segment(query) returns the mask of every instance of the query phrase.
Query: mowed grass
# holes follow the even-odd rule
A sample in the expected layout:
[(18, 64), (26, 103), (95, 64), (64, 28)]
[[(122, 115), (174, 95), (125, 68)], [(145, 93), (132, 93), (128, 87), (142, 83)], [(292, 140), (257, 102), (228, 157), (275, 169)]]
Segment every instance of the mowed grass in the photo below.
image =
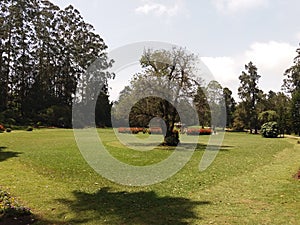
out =
[[(299, 224), (300, 218), (300, 181), (293, 178), (300, 166), (300, 146), (295, 140), (286, 138), (270, 139), (265, 139), (259, 136), (240, 133), (227, 133), (220, 151), (212, 165), (203, 172), (198, 171), (198, 167), (209, 137), (204, 135), (200, 137), (199, 144), (192, 158), (181, 171), (174, 176), (160, 183), (144, 187), (133, 187), (116, 184), (100, 176), (86, 163), (77, 147), (72, 130), (56, 129), (44, 129), (31, 132), (19, 131), (0, 134), (0, 186), (10, 192), (33, 211), (39, 218), (38, 224), (132, 224), (144, 225), (161, 224)], [(137, 151), (128, 149), (118, 141), (111, 129), (99, 129), (99, 134), (104, 144), (109, 150), (113, 156), (124, 162), (141, 166), (156, 163), (167, 158), (174, 149), (159, 147), (151, 151)], [(141, 134), (141, 138), (146, 137)]]

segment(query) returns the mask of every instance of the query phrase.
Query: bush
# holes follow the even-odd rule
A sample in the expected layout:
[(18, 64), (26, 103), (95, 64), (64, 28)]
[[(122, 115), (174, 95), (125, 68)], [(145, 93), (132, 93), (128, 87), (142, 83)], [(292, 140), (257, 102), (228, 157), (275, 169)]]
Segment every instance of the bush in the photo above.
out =
[(278, 136), (279, 132), (278, 126), (277, 122), (266, 122), (268, 123), (264, 123), (261, 128), (261, 133), (263, 137), (270, 138), (276, 138)]
[(9, 133), (13, 130), (11, 128), (7, 128), (6, 131), (7, 132)]
[(27, 131), (33, 131), (33, 127), (32, 126), (28, 126), (26, 130)]
[(212, 129), (208, 128), (205, 129), (201, 128), (202, 129), (196, 128), (188, 128), (186, 133), (188, 134), (186, 135), (208, 135), (212, 134)]
[(0, 133), (4, 132), (5, 131), (5, 127), (4, 126), (0, 124)]
[(11, 197), (9, 193), (5, 191), (1, 190), (0, 191), (0, 219), (3, 218), (12, 217), (17, 218), (15, 217), (26, 215), (30, 215), (31, 213), (30, 209), (22, 206), (17, 202), (15, 198)]
[(139, 132), (139, 128), (135, 127), (131, 128), (130, 127), (130, 132), (133, 134), (138, 134)]

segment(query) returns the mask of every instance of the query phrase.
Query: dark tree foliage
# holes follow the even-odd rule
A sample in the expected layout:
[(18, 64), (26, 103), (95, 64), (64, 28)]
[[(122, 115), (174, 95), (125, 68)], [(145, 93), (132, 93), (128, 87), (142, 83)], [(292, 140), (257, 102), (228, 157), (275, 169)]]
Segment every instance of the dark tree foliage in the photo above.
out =
[(292, 98), (291, 101), (290, 109), (290, 113), (292, 128), (295, 133), (300, 135), (300, 48), (296, 49), (297, 55), (294, 59), (294, 64), (290, 68), (285, 71), (284, 76), (286, 77), (284, 80), (283, 88), (286, 92), (290, 93)]
[(275, 111), (277, 116), (277, 120), (271, 120), (271, 118), (270, 117), (268, 121), (277, 121), (278, 126), (281, 134), (287, 133), (291, 133), (291, 126), (292, 128), (290, 112), (291, 110), (291, 100), (288, 96), (281, 92), (276, 93), (272, 91), (269, 91), (266, 104), (267, 106), (265, 110), (271, 110)]
[(300, 90), (296, 90), (298, 91), (294, 91), (292, 95), (291, 106), (291, 113), (292, 127), (294, 132), (300, 136)]
[(236, 106), (236, 103), (233, 97), (232, 96), (232, 92), (229, 88), (225, 87), (223, 90), (224, 99), (225, 103), (227, 117), (226, 115), (226, 126), (228, 127), (232, 127), (233, 125), (234, 118), (234, 114)]
[(199, 120), (199, 123), (202, 127), (203, 128), (206, 126), (210, 126), (211, 124), (211, 116), (210, 107), (208, 101), (205, 87), (201, 87), (199, 86), (193, 100), (193, 102), (197, 111)]
[(239, 78), (241, 85), (238, 89), (238, 94), (243, 103), (243, 105), (245, 108), (245, 112), (246, 114), (244, 124), (245, 122), (246, 128), (249, 128), (251, 133), (252, 133), (253, 128), (255, 133), (259, 132), (258, 131), (258, 110), (257, 105), (261, 98), (261, 92), (258, 87), (258, 81), (260, 77), (257, 72), (257, 67), (251, 62), (249, 62), (245, 67), (246, 72), (244, 71), (243, 70), (242, 75), (239, 76)]
[(286, 92), (293, 93), (300, 90), (300, 49), (299, 47), (296, 51), (298, 55), (294, 58), (294, 65), (293, 65), (285, 71), (284, 76), (286, 77), (284, 80), (283, 88)]
[(101, 91), (97, 99), (95, 111), (95, 122), (97, 127), (110, 127), (112, 126), (111, 119), (111, 115), (112, 103), (110, 103), (106, 88), (103, 88), (105, 89)]
[[(193, 54), (189, 54), (185, 49), (179, 48), (174, 48), (170, 50), (155, 50), (149, 49), (144, 51), (140, 61), (142, 72), (135, 75), (131, 81), (131, 85), (123, 90), (120, 94), (119, 100), (115, 107), (114, 117), (121, 122), (123, 119), (125, 124), (144, 126), (148, 125), (151, 120), (155, 118), (160, 118), (161, 126), (164, 136), (164, 144), (169, 145), (177, 145), (180, 139), (174, 130), (176, 122), (184, 122), (183, 118), (179, 118), (179, 114), (178, 110), (186, 109), (193, 98), (198, 83), (197, 78), (195, 73), (196, 69), (197, 57)], [(186, 115), (191, 113), (187, 111)], [(129, 109), (130, 105), (134, 106)], [(191, 116), (193, 120), (195, 118)]]
[[(103, 56), (104, 52), (107, 47), (102, 39), (99, 35), (95, 34), (93, 26), (85, 22), (80, 14), (73, 6), (69, 6), (64, 9), (60, 9), (49, 1), (35, 0), (22, 0), (18, 1), (10, 0), (2, 0), (0, 3), (0, 83), (0, 111), (5, 123), (26, 124), (30, 123), (35, 124), (38, 122), (48, 125), (63, 127), (71, 127), (71, 113), (72, 101), (75, 93), (76, 87), (90, 64), (99, 57)], [(107, 98), (103, 97), (103, 103), (99, 104), (109, 108), (110, 104)], [(107, 96), (107, 91), (102, 95)]]

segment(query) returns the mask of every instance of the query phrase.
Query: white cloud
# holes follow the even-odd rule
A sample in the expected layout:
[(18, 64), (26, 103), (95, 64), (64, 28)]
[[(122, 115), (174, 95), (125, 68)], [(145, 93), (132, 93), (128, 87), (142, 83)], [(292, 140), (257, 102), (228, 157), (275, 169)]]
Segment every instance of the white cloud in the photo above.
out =
[(212, 0), (213, 3), (218, 10), (225, 13), (233, 13), (237, 12), (266, 6), (269, 2), (269, 0)]
[(295, 56), (295, 50), (296, 50), (295, 46), (293, 46), (287, 43), (271, 41), (267, 43), (258, 43), (258, 42), (251, 45), (249, 49), (245, 52), (245, 59), (246, 61), (250, 61), (250, 60), (260, 68), (263, 70), (268, 71), (276, 72), (277, 71), (282, 71), (282, 72), (291, 64), (293, 59)]
[(236, 67), (234, 59), (231, 57), (201, 57), (201, 59), (210, 70), (217, 81), (221, 83), (226, 83), (231, 81), (232, 80), (236, 79)]
[(172, 17), (177, 15), (181, 13), (184, 9), (185, 8), (183, 2), (180, 0), (179, 0), (175, 2), (175, 4), (170, 6), (165, 4), (153, 2), (150, 1), (146, 3), (142, 6), (137, 7), (135, 10), (136, 13), (140, 14), (149, 15), (151, 14), (157, 16), (165, 16)]
[(266, 43), (256, 43), (252, 44), (248, 50), (244, 54), (244, 60), (246, 64), (251, 61), (258, 67), (258, 72), (261, 76), (259, 84), (265, 91), (271, 90), (280, 91), (282, 86), (284, 77), (283, 75), (286, 69), (292, 65), (294, 57), (296, 56), (296, 46), (293, 46), (287, 43), (271, 41)]
[(282, 83), (284, 71), (291, 66), (296, 55), (295, 51), (297, 47), (284, 42), (268, 41), (270, 42), (261, 43), (257, 42), (250, 45), (248, 49), (238, 55), (233, 56), (215, 57), (201, 57), (202, 60), (212, 72), (216, 80), (224, 86), (231, 88), (235, 92), (239, 84), (238, 78), (242, 71), (244, 71), (244, 65), (252, 61), (254, 65), (258, 68), (258, 72), (261, 76), (259, 83), (259, 86), (266, 92), (270, 90), (280, 91)]

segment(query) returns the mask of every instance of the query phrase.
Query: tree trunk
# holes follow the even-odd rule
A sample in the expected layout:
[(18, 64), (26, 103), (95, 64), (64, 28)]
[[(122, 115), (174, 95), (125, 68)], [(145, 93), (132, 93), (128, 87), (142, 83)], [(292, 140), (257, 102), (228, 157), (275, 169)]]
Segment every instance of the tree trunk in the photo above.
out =
[(163, 145), (172, 146), (177, 146), (179, 143), (179, 133), (177, 131), (173, 131), (174, 127), (174, 123), (171, 123), (167, 128), (164, 139)]

